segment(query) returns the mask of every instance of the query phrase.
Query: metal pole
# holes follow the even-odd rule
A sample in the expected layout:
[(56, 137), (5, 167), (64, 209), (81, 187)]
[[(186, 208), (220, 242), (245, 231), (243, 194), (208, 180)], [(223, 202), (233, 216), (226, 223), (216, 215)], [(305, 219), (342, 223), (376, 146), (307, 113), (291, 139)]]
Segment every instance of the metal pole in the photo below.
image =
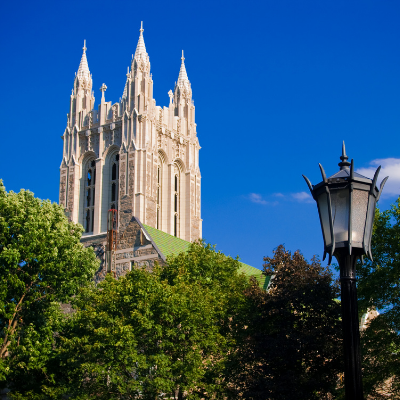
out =
[(340, 267), (341, 295), (341, 303), (343, 323), (344, 352), (345, 362), (345, 394), (346, 400), (364, 400), (362, 382), (359, 324), (357, 300), (356, 281), (356, 263), (359, 256), (354, 254), (350, 255), (340, 254), (338, 250), (335, 254)]

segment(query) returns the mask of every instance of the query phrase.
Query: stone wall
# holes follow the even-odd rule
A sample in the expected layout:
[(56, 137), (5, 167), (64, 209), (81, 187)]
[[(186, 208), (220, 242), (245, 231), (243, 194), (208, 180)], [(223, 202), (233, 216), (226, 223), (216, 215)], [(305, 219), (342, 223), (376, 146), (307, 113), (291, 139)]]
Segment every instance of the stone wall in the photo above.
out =
[[(117, 249), (115, 255), (115, 266), (116, 278), (124, 275), (133, 268), (144, 268), (149, 271), (152, 271), (156, 262), (160, 265), (164, 265), (164, 261), (161, 255), (144, 233), (139, 222), (133, 216), (130, 222), (126, 225), (123, 231), (118, 233)], [(85, 247), (92, 246), (99, 260), (99, 267), (95, 274), (95, 282), (97, 283), (104, 279), (106, 274), (105, 256), (107, 235), (106, 234), (82, 236), (81, 241)]]

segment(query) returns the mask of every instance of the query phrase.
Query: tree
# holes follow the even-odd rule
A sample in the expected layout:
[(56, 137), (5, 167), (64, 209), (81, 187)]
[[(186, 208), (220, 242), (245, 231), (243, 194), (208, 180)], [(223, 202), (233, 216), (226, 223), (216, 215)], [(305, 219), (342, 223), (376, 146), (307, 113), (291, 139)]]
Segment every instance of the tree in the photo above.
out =
[(372, 309), (379, 310), (380, 315), (373, 320), (362, 334), (361, 339), (363, 347), (363, 373), (364, 391), (378, 399), (385, 391), (389, 391), (392, 396), (400, 396), (400, 364), (399, 359), (400, 351), (400, 225), (400, 196), (390, 209), (382, 212), (376, 209), (375, 220), (372, 241), (372, 250), (373, 260), (365, 260), (364, 264), (358, 263), (357, 267), (358, 283), (358, 298), (360, 314)]
[(358, 279), (358, 293), (359, 307), (362, 312), (366, 312), (368, 309), (375, 308), (380, 310), (380, 312), (386, 314), (393, 330), (400, 331), (400, 224), (400, 197), (393, 206), (388, 210), (382, 212), (376, 211), (372, 240), (372, 249), (373, 261), (367, 259), (363, 264), (359, 263), (357, 271)]
[(331, 274), (327, 268), (323, 268), (316, 258), (309, 264), (297, 250), (293, 255), (281, 245), (274, 252), (274, 258), (265, 257), (264, 273), (272, 278), (268, 291), (261, 290), (256, 283), (245, 293), (251, 305), (246, 336), (231, 361), (237, 368), (233, 368), (231, 377), (233, 398), (241, 396), (247, 399), (319, 399), (335, 390), (338, 374), (341, 370), (342, 350), (340, 312), (340, 305), (336, 299), (339, 294), (337, 285), (333, 284)]
[(33, 193), (23, 190), (18, 193), (11, 192), (7, 193), (0, 179), (0, 367), (0, 382), (12, 390), (34, 387), (43, 379), (51, 379), (46, 368), (46, 364), (53, 347), (55, 331), (61, 321), (59, 302), (68, 302), (81, 286), (89, 283), (98, 265), (93, 250), (82, 246), (80, 242), (82, 227), (67, 220), (61, 207), (47, 200), (44, 201), (34, 197)]
[(156, 267), (152, 272), (141, 269), (135, 269), (117, 280), (109, 276), (95, 288), (83, 288), (73, 302), (75, 311), (57, 337), (57, 355), (53, 358), (51, 369), (57, 374), (51, 387), (42, 388), (42, 392), (50, 393), (55, 398), (67, 393), (69, 399), (131, 399), (135, 398), (154, 399), (164, 394), (179, 399), (194, 399), (220, 397), (224, 390), (224, 362), (234, 340), (235, 318), (245, 300), (243, 292), (248, 285), (248, 279), (238, 274), (239, 262), (214, 250), (211, 246), (198, 243), (192, 245), (187, 253), (168, 258), (166, 267)]

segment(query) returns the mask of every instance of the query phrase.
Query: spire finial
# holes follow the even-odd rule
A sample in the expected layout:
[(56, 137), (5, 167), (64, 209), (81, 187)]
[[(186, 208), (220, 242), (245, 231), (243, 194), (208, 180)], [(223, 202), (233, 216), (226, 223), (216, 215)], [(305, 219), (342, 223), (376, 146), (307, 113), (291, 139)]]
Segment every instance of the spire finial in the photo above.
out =
[(144, 41), (143, 32), (144, 31), (143, 26), (143, 22), (141, 22), (141, 25), (139, 38), (135, 54), (133, 58), (134, 59), (136, 59), (136, 61), (139, 61), (139, 59), (144, 59), (147, 63), (149, 60), (148, 54), (147, 54), (145, 45)]
[(100, 90), (102, 93), (102, 100), (105, 100), (105, 96), (104, 95), (107, 88), (107, 86), (103, 83), (100, 89)]
[(178, 78), (178, 82), (177, 83), (181, 88), (185, 87), (188, 89), (190, 89), (190, 83), (188, 79), (188, 78), (184, 61), (185, 59), (184, 55), (184, 51), (182, 49), (181, 65)]
[(348, 168), (352, 164), (346, 160), (348, 160), (348, 155), (347, 157), (345, 147), (345, 143), (343, 140), (342, 149), (342, 155), (340, 156), (341, 162), (337, 165), (339, 166), (341, 170)]
[(91, 77), (88, 65), (86, 53), (87, 48), (86, 47), (86, 40), (84, 40), (83, 52), (79, 66), (78, 71), (76, 75), (81, 83), (86, 82), (90, 87), (91, 85)]

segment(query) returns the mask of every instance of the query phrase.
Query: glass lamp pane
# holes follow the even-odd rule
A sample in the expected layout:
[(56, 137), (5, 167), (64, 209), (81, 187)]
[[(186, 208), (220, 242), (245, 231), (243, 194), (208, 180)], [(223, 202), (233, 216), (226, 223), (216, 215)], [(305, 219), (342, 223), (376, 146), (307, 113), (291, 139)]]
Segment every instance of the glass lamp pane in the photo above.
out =
[(331, 198), (332, 216), (334, 232), (335, 240), (336, 243), (346, 241), (348, 240), (349, 213), (349, 192), (348, 187), (344, 189), (331, 190)]
[(376, 205), (375, 198), (371, 195), (369, 195), (369, 199), (368, 212), (366, 225), (365, 230), (365, 243), (368, 250), (370, 244), (371, 238), (372, 229), (374, 220), (375, 210)]
[(362, 247), (362, 244), (364, 235), (365, 223), (367, 216), (367, 212), (368, 198), (369, 194), (368, 191), (358, 190), (353, 190), (352, 209), (352, 246)]
[(330, 227), (330, 223), (328, 203), (328, 195), (327, 193), (323, 193), (319, 195), (317, 199), (319, 212), (320, 214), (321, 225), (323, 232), (325, 240), (325, 246), (331, 246), (332, 244), (332, 240)]

